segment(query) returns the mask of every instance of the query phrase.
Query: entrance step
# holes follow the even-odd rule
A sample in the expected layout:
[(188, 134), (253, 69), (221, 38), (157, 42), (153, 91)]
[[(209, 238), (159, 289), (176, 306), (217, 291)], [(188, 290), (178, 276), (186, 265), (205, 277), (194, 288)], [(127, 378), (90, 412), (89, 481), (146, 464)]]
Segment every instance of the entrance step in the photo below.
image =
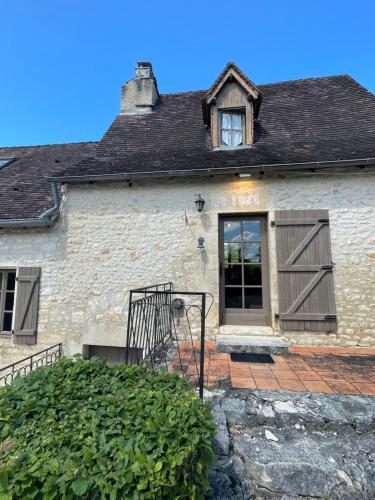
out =
[(218, 352), (227, 353), (244, 353), (284, 355), (288, 353), (288, 345), (284, 340), (279, 337), (271, 336), (253, 336), (231, 335), (218, 335), (216, 338), (217, 350)]
[(255, 326), (233, 325), (224, 325), (219, 327), (219, 334), (222, 335), (248, 336), (274, 336), (274, 332), (272, 328), (265, 326)]

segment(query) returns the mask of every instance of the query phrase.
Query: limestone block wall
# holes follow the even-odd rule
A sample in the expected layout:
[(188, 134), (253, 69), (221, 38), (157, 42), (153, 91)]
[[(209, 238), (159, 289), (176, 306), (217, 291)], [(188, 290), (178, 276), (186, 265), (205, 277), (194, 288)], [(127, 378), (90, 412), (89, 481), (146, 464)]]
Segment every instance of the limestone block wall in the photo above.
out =
[[(12, 357), (62, 341), (67, 354), (82, 352), (82, 344), (124, 346), (129, 289), (172, 280), (176, 289), (211, 292), (214, 297), (214, 304), (207, 319), (208, 335), (217, 333), (219, 316), (218, 297), (219, 284), (218, 261), (218, 217), (224, 213), (267, 213), (271, 221), (275, 209), (297, 209), (324, 208), (329, 209), (333, 260), (336, 264), (334, 273), (338, 326), (337, 334), (305, 332), (281, 332), (293, 343), (336, 345), (375, 345), (375, 205), (373, 197), (375, 176), (354, 173), (353, 175), (325, 174), (278, 176), (263, 179), (237, 178), (137, 182), (130, 187), (124, 183), (86, 185), (65, 187), (61, 217), (55, 225), (46, 230), (3, 230), (0, 234), (0, 267), (32, 265), (42, 267), (39, 321), (38, 346), (13, 347), (10, 339), (0, 340), (0, 366)], [(269, 225), (269, 254), (272, 318), (278, 311), (277, 283), (274, 230)], [(200, 193), (206, 201), (205, 211), (199, 215), (193, 202)], [(197, 250), (197, 238), (205, 237), (205, 251)]]

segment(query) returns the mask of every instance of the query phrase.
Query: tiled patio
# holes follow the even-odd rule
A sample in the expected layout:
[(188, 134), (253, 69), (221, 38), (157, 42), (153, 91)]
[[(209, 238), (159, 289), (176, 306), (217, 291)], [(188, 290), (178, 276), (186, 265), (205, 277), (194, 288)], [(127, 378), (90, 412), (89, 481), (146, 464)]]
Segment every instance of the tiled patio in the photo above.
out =
[[(284, 389), (298, 391), (349, 394), (375, 395), (375, 349), (359, 348), (319, 347), (290, 347), (288, 356), (273, 356), (274, 363), (259, 363), (237, 362), (232, 361), (229, 354), (217, 352), (215, 343), (206, 343), (205, 350), (205, 371), (204, 384), (209, 387), (255, 388), (262, 389)], [(193, 342), (197, 353), (194, 357), (190, 342), (181, 342), (180, 347), (180, 357), (177, 353), (170, 364), (170, 369), (180, 373), (182, 366), (193, 382), (197, 382), (197, 364), (199, 368), (199, 342)]]

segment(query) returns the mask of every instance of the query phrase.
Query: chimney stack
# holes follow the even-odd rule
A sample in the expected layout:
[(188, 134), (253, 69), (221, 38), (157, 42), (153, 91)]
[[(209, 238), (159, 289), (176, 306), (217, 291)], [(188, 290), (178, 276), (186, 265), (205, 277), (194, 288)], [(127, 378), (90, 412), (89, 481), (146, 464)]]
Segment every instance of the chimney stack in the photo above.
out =
[(157, 83), (152, 70), (152, 66), (150, 62), (138, 62), (136, 69), (135, 78), (129, 81), (122, 87), (121, 98), (121, 114), (137, 115), (151, 113), (154, 105), (158, 102), (159, 95), (157, 85)]

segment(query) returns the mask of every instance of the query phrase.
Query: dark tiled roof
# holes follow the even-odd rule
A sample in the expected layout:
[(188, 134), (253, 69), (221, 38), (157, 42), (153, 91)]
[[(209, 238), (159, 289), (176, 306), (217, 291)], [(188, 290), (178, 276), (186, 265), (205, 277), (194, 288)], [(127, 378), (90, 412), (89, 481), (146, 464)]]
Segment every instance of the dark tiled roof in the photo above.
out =
[(53, 205), (50, 182), (46, 179), (62, 169), (70, 168), (85, 156), (94, 154), (97, 143), (80, 143), (26, 147), (14, 147), (0, 148), (0, 157), (17, 157), (17, 160), (0, 170), (0, 219), (25, 218), (37, 217), (44, 211)]
[(258, 119), (255, 125), (255, 142), (253, 147), (228, 151), (212, 151), (210, 131), (205, 128), (202, 116), (202, 99), (207, 91), (201, 91), (161, 95), (160, 102), (150, 115), (118, 115), (98, 146), (97, 158), (92, 158), (73, 168), (60, 168), (60, 175), (111, 174), (115, 173), (215, 168), (237, 166), (251, 166), (306, 162), (345, 160), (375, 157), (375, 96), (369, 92), (350, 77), (345, 75), (301, 80), (257, 86), (264, 96)]

